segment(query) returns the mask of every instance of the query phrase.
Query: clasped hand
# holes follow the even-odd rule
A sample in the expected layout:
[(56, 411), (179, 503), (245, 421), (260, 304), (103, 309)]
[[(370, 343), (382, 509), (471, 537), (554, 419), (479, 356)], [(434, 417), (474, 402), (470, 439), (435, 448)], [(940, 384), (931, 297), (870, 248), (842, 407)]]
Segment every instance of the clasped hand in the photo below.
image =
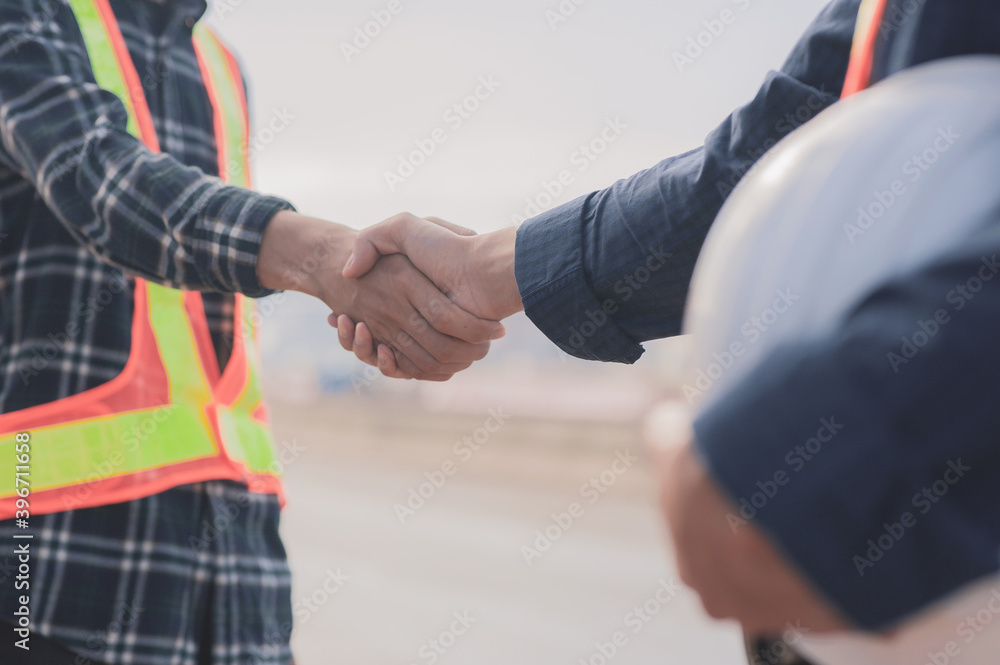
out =
[(403, 213), (361, 232), (289, 211), (282, 211), (269, 222), (262, 239), (257, 268), (261, 286), (270, 289), (299, 291), (320, 299), (331, 308), (330, 323), (338, 328), (341, 344), (369, 364), (375, 365), (389, 377), (444, 381), (487, 355), (491, 341), (505, 335), (500, 320), (522, 309), (513, 272), (514, 229), (481, 236), (438, 219), (423, 219)]
[[(471, 231), (437, 218), (421, 218), (404, 212), (359, 233), (353, 251), (344, 268), (343, 277), (353, 280), (364, 280), (377, 273), (381, 266), (405, 255), (411, 265), (436, 286), (452, 307), (458, 307), (479, 323), (500, 321), (522, 309), (513, 269), (515, 229), (508, 229), (480, 236)], [(398, 378), (424, 378), (420, 368), (409, 355), (409, 349), (380, 334), (371, 321), (335, 309), (329, 320), (338, 329), (341, 345), (366, 363), (377, 367), (387, 376)], [(470, 331), (450, 327), (445, 333), (465, 339)], [(491, 338), (496, 339), (504, 334), (501, 327)], [(451, 376), (438, 375), (442, 380)], [(437, 321), (429, 321), (436, 328)]]

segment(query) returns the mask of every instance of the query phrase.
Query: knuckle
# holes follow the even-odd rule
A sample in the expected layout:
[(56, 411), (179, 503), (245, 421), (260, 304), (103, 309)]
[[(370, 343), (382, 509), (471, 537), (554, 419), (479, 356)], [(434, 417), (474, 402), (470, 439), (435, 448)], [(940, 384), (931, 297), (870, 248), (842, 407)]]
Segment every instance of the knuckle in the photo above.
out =
[(439, 298), (434, 298), (428, 305), (425, 319), (430, 325), (436, 329), (448, 323), (448, 319), (445, 307)]
[(406, 224), (416, 217), (408, 212), (404, 211), (393, 215), (388, 221), (388, 225), (395, 227)]
[(439, 334), (434, 334), (427, 342), (427, 351), (440, 363), (457, 361), (461, 356), (462, 348), (462, 344)]
[(410, 293), (412, 286), (412, 278), (406, 273), (398, 256), (394, 255), (386, 258), (394, 259), (389, 264), (390, 283), (395, 293)]
[(415, 345), (415, 341), (409, 334), (404, 331), (399, 331), (396, 335), (394, 341), (396, 345), (393, 349), (398, 355), (400, 351), (412, 349)]
[[(427, 319), (416, 312), (411, 315), (408, 322), (410, 331), (415, 334), (422, 334), (427, 331), (429, 323)], [(430, 326), (434, 327), (431, 321)]]

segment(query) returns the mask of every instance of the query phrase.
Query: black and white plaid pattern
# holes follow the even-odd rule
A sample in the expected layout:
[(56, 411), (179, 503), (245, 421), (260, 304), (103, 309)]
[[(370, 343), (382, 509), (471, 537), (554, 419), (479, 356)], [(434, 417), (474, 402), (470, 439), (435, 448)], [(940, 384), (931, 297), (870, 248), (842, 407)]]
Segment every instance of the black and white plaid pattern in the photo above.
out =
[[(56, 400), (98, 386), (121, 373), (130, 351), (133, 273), (158, 283), (204, 291), (206, 313), (222, 366), (229, 354), (234, 292), (263, 295), (255, 270), (262, 230), (276, 211), (291, 207), (285, 201), (226, 186), (219, 180), (212, 111), (193, 50), (190, 29), (207, 8), (202, 0), (110, 0), (147, 97), (164, 155), (152, 155), (126, 132), (126, 115), (121, 101), (96, 86), (80, 31), (65, 0), (0, 0), (0, 413)], [(289, 570), (277, 531), (279, 508), (275, 496), (252, 494), (240, 485), (219, 481), (175, 489), (134, 502), (35, 517), (30, 593), (35, 631), (95, 661), (119, 665), (288, 665), (291, 622)], [(0, 612), (11, 618), (17, 594), (10, 573), (11, 522), (0, 523)]]
[(111, 0), (144, 89), (164, 154), (154, 156), (127, 134), (125, 108), (115, 96), (96, 87), (80, 31), (66, 0), (0, 0), (0, 413), (59, 399), (102, 384), (120, 373), (129, 355), (132, 302), (131, 273), (165, 285), (204, 291), (208, 318), (220, 360), (228, 358), (233, 292), (263, 295), (256, 273), (256, 259), (263, 228), (277, 210), (291, 208), (287, 202), (225, 185), (219, 180), (212, 111), (192, 46), (191, 27), (207, 8), (202, 0), (140, 1)]
[[(25, 534), (10, 521), (0, 522), (0, 612), (9, 621), (18, 595), (29, 593), (34, 631), (80, 654), (79, 665), (92, 661), (112, 665), (288, 665), (292, 659), (288, 643), (292, 624), (290, 574), (278, 533), (279, 509), (272, 496), (250, 493), (244, 486), (226, 480), (179, 487), (155, 496), (121, 504), (33, 517), (33, 541), (14, 540), (13, 533)], [(17, 565), (13, 545), (30, 541), (30, 590), (16, 591), (13, 581)]]

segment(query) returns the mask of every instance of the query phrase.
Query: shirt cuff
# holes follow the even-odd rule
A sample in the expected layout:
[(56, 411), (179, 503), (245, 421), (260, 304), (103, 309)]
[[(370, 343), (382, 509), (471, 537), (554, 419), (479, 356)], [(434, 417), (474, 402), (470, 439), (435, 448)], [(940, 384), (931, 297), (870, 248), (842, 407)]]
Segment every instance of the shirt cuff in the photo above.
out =
[(257, 272), (257, 261), (265, 228), (279, 211), (294, 210), (292, 204), (280, 198), (263, 195), (243, 188), (226, 186), (213, 193), (203, 210), (196, 229), (195, 242), (198, 269), (204, 281), (220, 291), (243, 294), (249, 297), (262, 297), (275, 292), (261, 286)]
[(588, 282), (583, 264), (582, 232), (584, 211), (589, 197), (585, 196), (530, 219), (518, 228), (515, 249), (515, 275), (526, 315), (550, 340), (566, 353), (582, 359), (608, 362), (635, 363), (644, 352), (643, 347), (619, 327), (612, 318), (619, 308), (615, 300), (600, 301)]

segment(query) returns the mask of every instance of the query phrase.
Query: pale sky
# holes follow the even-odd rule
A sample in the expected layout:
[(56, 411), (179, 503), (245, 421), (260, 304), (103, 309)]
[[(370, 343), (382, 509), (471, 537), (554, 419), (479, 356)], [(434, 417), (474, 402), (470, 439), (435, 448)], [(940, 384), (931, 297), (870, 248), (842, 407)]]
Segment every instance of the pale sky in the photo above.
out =
[[(620, 118), (628, 127), (619, 139), (557, 199), (557, 204), (614, 182), (675, 153), (694, 147), (726, 114), (753, 94), (768, 69), (778, 67), (805, 26), (825, 3), (814, 0), (706, 0), (702, 1), (586, 0), (553, 31), (546, 13), (561, 6), (558, 0), (508, 0), (488, 3), (452, 0), (398, 0), (401, 11), (349, 64), (341, 49), (389, 0), (354, 2), (311, 0), (218, 0), (209, 11), (213, 22), (241, 56), (250, 75), (255, 122), (262, 129), (276, 110), (287, 109), (295, 118), (257, 157), (258, 185), (292, 200), (306, 212), (356, 226), (366, 226), (403, 209), (445, 217), (483, 231), (503, 226), (563, 168), (579, 145), (597, 136), (607, 118)], [(437, 127), (447, 128), (448, 140), (396, 192), (390, 192), (383, 174)], [(680, 72), (673, 56), (725, 9), (735, 18), (697, 60)], [(443, 120), (444, 111), (474, 91), (480, 76), (491, 77), (501, 85), (457, 130)]]
[[(693, 148), (732, 110), (752, 97), (768, 70), (780, 66), (795, 41), (825, 2), (818, 0), (508, 0), (488, 3), (465, 0), (398, 0), (396, 16), (389, 14), (390, 0), (355, 2), (316, 0), (215, 0), (208, 17), (239, 55), (250, 77), (252, 106), (260, 149), (256, 156), (257, 186), (291, 200), (302, 212), (362, 228), (402, 210), (445, 218), (483, 232), (506, 226), (534, 200), (554, 206), (613, 183), (674, 154)], [(445, 139), (413, 174), (391, 191), (384, 176), (421, 142), (431, 141), (436, 129)], [(373, 12), (392, 19), (348, 62), (343, 50), (373, 18)], [(594, 162), (580, 156), (579, 147), (598, 137), (610, 119), (621, 133)], [(301, 316), (319, 317), (317, 305), (293, 299), (279, 325), (282, 338)], [(447, 111), (475, 92), (481, 80), (492, 81), (464, 118)], [(680, 71), (674, 56), (699, 37), (707, 47)], [(569, 169), (572, 181), (548, 203), (543, 184)], [(265, 325), (265, 349), (274, 337), (275, 322)], [(558, 14), (560, 6), (576, 8), (570, 16)], [(280, 131), (272, 135), (265, 127), (274, 120)], [(553, 27), (553, 15), (565, 17)]]

